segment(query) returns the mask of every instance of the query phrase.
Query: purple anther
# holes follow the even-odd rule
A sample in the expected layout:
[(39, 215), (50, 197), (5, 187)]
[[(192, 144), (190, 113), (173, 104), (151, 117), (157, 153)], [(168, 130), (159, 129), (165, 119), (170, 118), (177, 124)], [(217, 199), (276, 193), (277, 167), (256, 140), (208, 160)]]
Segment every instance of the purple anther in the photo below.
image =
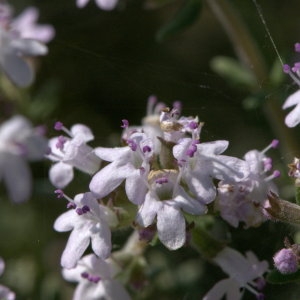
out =
[(77, 207), (75, 203), (71, 202), (68, 202), (67, 207), (67, 209), (75, 209)]
[(272, 159), (268, 157), (268, 158), (263, 159), (264, 171), (269, 171), (271, 170), (273, 166), (272, 165)]
[(193, 130), (198, 128), (198, 123), (194, 121), (191, 121), (188, 125), (190, 129), (192, 129)]
[(57, 140), (56, 147), (58, 149), (63, 150), (64, 146), (64, 144), (65, 144), (67, 140), (66, 137), (62, 136), (59, 136)]
[(64, 196), (64, 194), (62, 190), (60, 189), (58, 189), (53, 192), (56, 194), (57, 198), (63, 198)]
[(94, 283), (98, 283), (101, 279), (101, 277), (96, 275), (90, 275), (88, 278), (89, 281)]
[(76, 213), (81, 216), (82, 214), (83, 216), (83, 213), (82, 208), (76, 208)]
[(162, 177), (157, 179), (156, 178), (155, 183), (160, 184), (168, 183), (168, 178), (166, 177)]
[(83, 278), (88, 279), (89, 275), (87, 272), (83, 272), (82, 274), (81, 272), (81, 277)]
[(129, 127), (129, 123), (127, 119), (123, 119), (122, 122), (121, 128), (123, 128), (124, 129)]
[(300, 43), (295, 43), (294, 47), (295, 51), (296, 52), (300, 52)]
[(190, 157), (193, 157), (195, 153), (197, 150), (196, 142), (194, 140), (189, 147), (186, 152), (186, 155)]
[(86, 205), (85, 204), (82, 208), (82, 213), (84, 214), (90, 211), (90, 207)]
[(62, 130), (64, 125), (63, 124), (62, 122), (58, 121), (57, 121), (54, 126), (54, 129), (58, 131)]
[(133, 140), (132, 139), (128, 139), (127, 142), (128, 146), (130, 147), (132, 151), (136, 151), (137, 147), (137, 143)]
[(271, 144), (272, 148), (277, 148), (277, 147), (279, 144), (279, 140), (275, 139), (273, 140), (272, 140)]
[(276, 178), (280, 176), (281, 174), (279, 170), (275, 170), (273, 173), (274, 178)]
[(143, 153), (150, 152), (152, 151), (152, 148), (149, 146), (147, 145), (142, 148)]
[(296, 73), (299, 71), (300, 67), (300, 62), (296, 62), (292, 68), (292, 71)]
[(283, 67), (283, 72), (287, 74), (290, 73), (291, 69), (291, 68), (288, 64), (284, 64)]

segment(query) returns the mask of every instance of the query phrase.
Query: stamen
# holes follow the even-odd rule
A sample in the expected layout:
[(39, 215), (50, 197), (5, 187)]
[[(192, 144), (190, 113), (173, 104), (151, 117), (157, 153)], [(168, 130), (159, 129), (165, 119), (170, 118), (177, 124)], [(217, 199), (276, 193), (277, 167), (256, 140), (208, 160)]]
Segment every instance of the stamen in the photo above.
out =
[(63, 150), (64, 146), (65, 142), (66, 144), (67, 138), (63, 136), (59, 136), (57, 140), (56, 147), (57, 148), (61, 150)]
[(59, 199), (64, 197), (64, 194), (62, 190), (60, 189), (55, 190), (54, 192), (57, 196), (58, 200)]
[(279, 140), (275, 139), (266, 147), (266, 148), (261, 151), (262, 154), (267, 152), (269, 149), (273, 148), (277, 148), (277, 147), (279, 144)]
[(168, 183), (168, 178), (166, 177), (162, 177), (157, 179), (156, 178), (155, 183), (160, 184)]
[(300, 43), (295, 43), (294, 47), (295, 51), (296, 52), (300, 52)]
[(194, 121), (191, 121), (188, 125), (190, 129), (197, 129), (198, 127), (198, 123)]
[(90, 275), (86, 272), (82, 272), (84, 273), (81, 273), (81, 277), (87, 279), (89, 276)]
[(265, 183), (266, 182), (273, 180), (275, 178), (279, 177), (281, 174), (279, 170), (275, 170), (272, 174), (272, 175), (269, 176), (264, 179)]
[(62, 131), (61, 130), (63, 131), (71, 137), (73, 137), (73, 135), (70, 130), (67, 129), (62, 122), (58, 121), (57, 121), (54, 126), (54, 129), (58, 131)]
[(283, 72), (287, 74), (289, 74), (291, 72), (291, 68), (288, 64), (284, 64), (283, 67)]
[(121, 128), (123, 128), (124, 129), (129, 127), (129, 123), (128, 120), (124, 119), (122, 121), (123, 125), (122, 123)]
[(90, 282), (97, 283), (101, 280), (101, 277), (96, 275), (89, 275), (88, 279)]
[(136, 151), (137, 149), (137, 144), (134, 140), (130, 139), (128, 139), (127, 142), (128, 146), (130, 147), (132, 151)]
[(142, 150), (143, 152), (144, 153), (153, 151), (152, 150), (152, 148), (150, 146), (146, 145), (147, 146), (144, 146)]

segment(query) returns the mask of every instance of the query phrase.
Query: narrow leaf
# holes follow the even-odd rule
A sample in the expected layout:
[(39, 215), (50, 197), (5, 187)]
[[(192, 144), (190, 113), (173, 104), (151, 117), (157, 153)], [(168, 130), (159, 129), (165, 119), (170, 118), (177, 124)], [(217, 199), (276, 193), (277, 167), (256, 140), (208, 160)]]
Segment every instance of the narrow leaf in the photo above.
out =
[(166, 38), (182, 30), (195, 22), (198, 17), (202, 7), (202, 1), (200, 0), (186, 0), (183, 6), (177, 13), (170, 22), (165, 25), (157, 32), (156, 36), (156, 40), (160, 42), (164, 40)]

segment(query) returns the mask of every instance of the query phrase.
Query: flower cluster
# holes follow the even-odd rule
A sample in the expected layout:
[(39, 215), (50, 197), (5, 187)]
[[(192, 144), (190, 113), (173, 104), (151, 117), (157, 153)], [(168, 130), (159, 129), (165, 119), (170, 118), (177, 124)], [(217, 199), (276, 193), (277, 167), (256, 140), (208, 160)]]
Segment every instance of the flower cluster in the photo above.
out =
[[(72, 231), (61, 259), (64, 277), (68, 280), (79, 282), (73, 299), (80, 299), (84, 292), (86, 300), (106, 294), (107, 299), (118, 299), (121, 294), (124, 300), (129, 297), (123, 288), (115, 280), (112, 271), (103, 271), (111, 268), (111, 262), (120, 255), (112, 251), (111, 230), (118, 227), (120, 223), (120, 210), (117, 203), (124, 200), (124, 194), (134, 208), (135, 215), (131, 215), (133, 227), (138, 230), (140, 239), (149, 242), (156, 232), (161, 243), (171, 250), (175, 250), (187, 244), (190, 225), (185, 216), (189, 215), (201, 217), (206, 214), (211, 203), (215, 202), (215, 207), (222, 217), (235, 227), (242, 221), (248, 226), (256, 226), (266, 218), (263, 213), (263, 203), (269, 190), (277, 190), (270, 181), (280, 174), (275, 170), (272, 175), (266, 175), (272, 168), (272, 160), (264, 155), (266, 151), (277, 146), (278, 141), (274, 140), (264, 151), (251, 150), (241, 159), (223, 154), (229, 143), (224, 140), (204, 142), (200, 139), (201, 130), (204, 124), (199, 121), (198, 117), (188, 117), (180, 116), (181, 106), (180, 102), (175, 102), (172, 109), (157, 101), (152, 95), (148, 102), (148, 112), (141, 126), (130, 126), (128, 120), (122, 120), (122, 147), (109, 148), (101, 147), (92, 148), (85, 144), (94, 138), (89, 128), (80, 124), (74, 125), (69, 131), (60, 121), (55, 124), (56, 130), (62, 130), (69, 135), (52, 138), (49, 143), (51, 150), (48, 158), (55, 162), (49, 173), (50, 179), (57, 188), (65, 187), (73, 177), (73, 167), (93, 176), (89, 186), (90, 191), (75, 196), (74, 200), (65, 195), (62, 190), (56, 190), (57, 197), (68, 199), (68, 210), (55, 221), (54, 228), (58, 231)], [(245, 270), (253, 270), (240, 282), (236, 284), (236, 278), (230, 277), (230, 281), (239, 292), (239, 287), (245, 287), (250, 290), (254, 279), (262, 276), (265, 271), (265, 263), (260, 263), (249, 254), (249, 262), (234, 250), (223, 250), (214, 260), (227, 272), (222, 261), (237, 258), (237, 269), (241, 262), (246, 265), (239, 271), (242, 275)], [(90, 244), (93, 253), (83, 257)]]
[(248, 165), (250, 171), (247, 177), (243, 181), (236, 182), (220, 181), (218, 189), (218, 198), (216, 204), (216, 209), (220, 211), (221, 216), (233, 227), (238, 227), (239, 222), (243, 222), (246, 227), (257, 226), (267, 219), (262, 208), (264, 208), (268, 193), (271, 191), (276, 192), (277, 188), (272, 180), (280, 175), (279, 170), (274, 170), (271, 175), (267, 175), (272, 169), (272, 159), (265, 156), (266, 151), (271, 148), (275, 148), (278, 144), (278, 140), (274, 140), (267, 148), (262, 151), (252, 150), (246, 153), (244, 158)]

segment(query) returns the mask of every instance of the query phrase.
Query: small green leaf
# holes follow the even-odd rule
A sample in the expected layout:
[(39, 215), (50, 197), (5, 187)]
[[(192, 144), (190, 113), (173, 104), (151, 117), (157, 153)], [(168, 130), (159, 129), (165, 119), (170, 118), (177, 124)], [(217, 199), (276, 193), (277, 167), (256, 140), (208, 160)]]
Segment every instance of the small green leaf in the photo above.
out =
[(182, 8), (181, 8), (170, 22), (166, 24), (161, 28), (159, 30), (156, 35), (156, 40), (159, 42), (163, 41), (166, 38), (182, 30), (195, 22), (198, 17), (202, 7), (202, 0), (185, 0), (185, 2)]
[(290, 274), (283, 274), (276, 270), (271, 270), (273, 271), (269, 272), (266, 278), (269, 283), (274, 284), (284, 284), (292, 282), (300, 282), (300, 270), (297, 271), (297, 272)]
[(274, 63), (271, 69), (269, 74), (270, 82), (273, 86), (279, 86), (283, 82), (286, 77), (286, 75), (283, 71), (281, 62), (277, 59)]
[(228, 57), (220, 56), (216, 56), (218, 57), (213, 58), (211, 62), (211, 67), (215, 72), (226, 80), (235, 85), (242, 85), (242, 87), (247, 87), (251, 88), (256, 86), (257, 84), (256, 80), (253, 74), (246, 68), (235, 59)]

